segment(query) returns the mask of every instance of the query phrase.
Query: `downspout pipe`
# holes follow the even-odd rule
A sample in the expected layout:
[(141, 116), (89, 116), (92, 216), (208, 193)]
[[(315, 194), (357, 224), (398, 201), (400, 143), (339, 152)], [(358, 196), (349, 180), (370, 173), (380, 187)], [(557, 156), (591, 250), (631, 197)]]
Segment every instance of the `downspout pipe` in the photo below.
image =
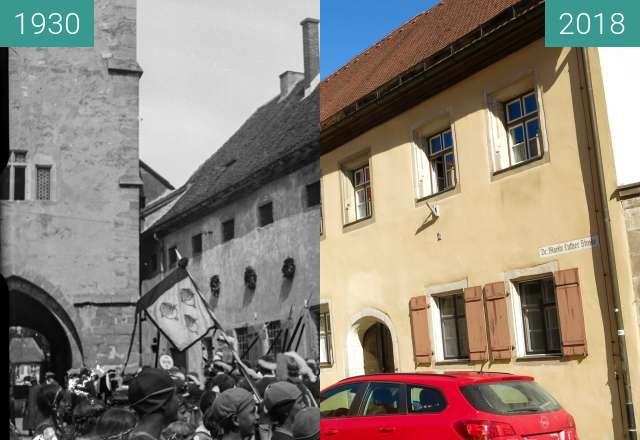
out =
[(588, 48), (580, 48), (579, 52), (582, 56), (582, 65), (587, 93), (588, 109), (595, 153), (595, 158), (597, 167), (599, 194), (601, 198), (602, 214), (604, 225), (605, 240), (608, 254), (607, 263), (612, 292), (617, 337), (616, 341), (619, 349), (620, 365), (620, 374), (616, 371), (617, 376), (622, 380), (624, 395), (624, 411), (626, 415), (626, 431), (630, 440), (638, 440), (638, 435), (635, 423), (635, 417), (631, 385), (629, 374), (629, 365), (626, 347), (625, 333), (621, 307), (621, 300), (613, 247), (612, 232), (604, 174), (604, 169), (597, 121), (593, 93), (592, 79), (590, 71)]

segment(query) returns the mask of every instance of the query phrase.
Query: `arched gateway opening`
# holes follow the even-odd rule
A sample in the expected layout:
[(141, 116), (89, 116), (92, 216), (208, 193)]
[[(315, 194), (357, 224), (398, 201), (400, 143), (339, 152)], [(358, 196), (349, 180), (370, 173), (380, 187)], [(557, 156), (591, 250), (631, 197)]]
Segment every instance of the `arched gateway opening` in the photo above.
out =
[(62, 383), (65, 373), (75, 364), (83, 363), (82, 359), (73, 360), (74, 352), (83, 357), (80, 339), (73, 323), (64, 309), (58, 302), (40, 288), (25, 280), (15, 277), (10, 277), (7, 281), (9, 289), (9, 326), (27, 328), (35, 331), (45, 337), (49, 347), (49, 355), (42, 367), (43, 372), (48, 370), (54, 372), (59, 383)]
[(397, 371), (397, 343), (391, 322), (387, 315), (377, 310), (368, 310), (356, 315), (352, 320), (352, 324), (347, 336), (347, 376), (353, 376), (365, 374), (390, 373)]

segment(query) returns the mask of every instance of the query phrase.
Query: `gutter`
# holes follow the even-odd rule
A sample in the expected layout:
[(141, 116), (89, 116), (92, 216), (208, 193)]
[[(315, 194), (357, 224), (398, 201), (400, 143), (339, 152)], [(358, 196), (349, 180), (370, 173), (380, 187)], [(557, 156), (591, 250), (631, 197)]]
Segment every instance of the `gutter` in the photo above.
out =
[(614, 364), (616, 379), (622, 382), (624, 402), (619, 402), (621, 413), (627, 416), (624, 422), (626, 433), (625, 438), (632, 440), (639, 440), (635, 423), (635, 416), (631, 385), (629, 374), (629, 365), (626, 347), (624, 324), (621, 309), (621, 301), (618, 277), (614, 254), (611, 223), (608, 205), (601, 148), (593, 94), (592, 80), (590, 70), (588, 48), (577, 49), (578, 57), (584, 78), (587, 90), (588, 112), (589, 122), (594, 149), (598, 180), (597, 184), (602, 208), (601, 214), (602, 216), (607, 253), (605, 258), (612, 290), (610, 299), (613, 304), (617, 337), (616, 340), (619, 352), (620, 363), (619, 367)]
[(320, 139), (322, 156), (372, 128), (385, 122), (512, 53), (544, 36), (544, 0), (522, 0), (516, 4), (508, 8), (485, 23), (371, 92), (320, 122), (321, 130)]

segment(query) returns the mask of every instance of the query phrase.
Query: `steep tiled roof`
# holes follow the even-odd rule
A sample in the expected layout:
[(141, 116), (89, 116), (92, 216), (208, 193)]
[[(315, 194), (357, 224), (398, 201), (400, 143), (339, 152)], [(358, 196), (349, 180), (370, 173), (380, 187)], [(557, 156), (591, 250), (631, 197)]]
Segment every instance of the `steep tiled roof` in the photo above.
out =
[(279, 95), (256, 110), (250, 118), (207, 160), (201, 165), (185, 184), (187, 188), (185, 192), (162, 218), (156, 221), (156, 225), (166, 224), (177, 217), (199, 209), (203, 203), (214, 201), (222, 194), (228, 197), (233, 188), (282, 159), (304, 149), (308, 150), (310, 146), (318, 146), (319, 130), (319, 92), (317, 88), (304, 99), (304, 86), (301, 80), (285, 99), (281, 100)]
[(326, 120), (346, 107), (354, 103), (416, 65), (492, 19), (506, 9), (518, 3), (520, 0), (443, 0), (432, 8), (418, 15), (391, 33), (386, 37), (350, 61), (322, 82), (320, 86), (320, 96), (321, 102), (320, 119), (323, 124)]

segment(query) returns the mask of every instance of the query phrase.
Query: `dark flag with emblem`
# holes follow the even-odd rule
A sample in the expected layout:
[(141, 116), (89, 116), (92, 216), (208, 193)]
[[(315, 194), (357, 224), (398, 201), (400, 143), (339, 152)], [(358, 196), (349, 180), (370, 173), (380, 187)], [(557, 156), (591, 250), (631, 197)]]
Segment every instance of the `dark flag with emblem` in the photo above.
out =
[(206, 335), (210, 330), (216, 326), (214, 320), (208, 310), (207, 305), (195, 286), (186, 269), (180, 265), (142, 297), (138, 300), (137, 307), (138, 312), (146, 312), (150, 319), (179, 351), (186, 349)]

